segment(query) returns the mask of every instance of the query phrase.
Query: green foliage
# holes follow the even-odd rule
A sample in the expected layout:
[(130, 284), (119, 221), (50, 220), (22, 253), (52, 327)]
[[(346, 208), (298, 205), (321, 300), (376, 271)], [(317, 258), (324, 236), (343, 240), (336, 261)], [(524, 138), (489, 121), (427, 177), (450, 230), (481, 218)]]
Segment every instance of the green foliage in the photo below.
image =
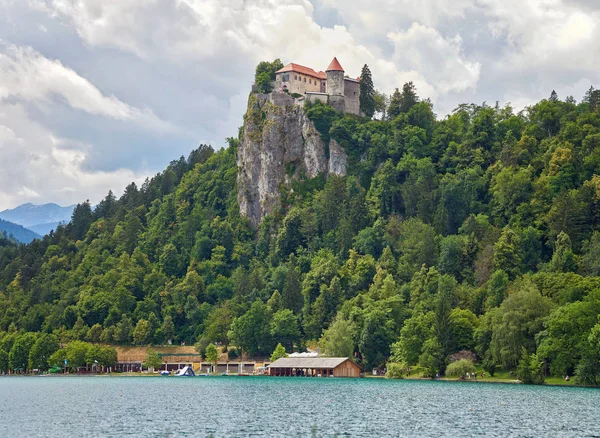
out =
[(8, 372), (9, 368), (9, 357), (8, 353), (4, 350), (0, 348), (0, 373), (4, 373)]
[(368, 66), (365, 64), (362, 69), (359, 84), (359, 106), (360, 110), (367, 118), (371, 118), (375, 111), (376, 102), (375, 99), (375, 89), (373, 83), (371, 72)]
[(233, 320), (228, 336), (235, 345), (251, 356), (261, 355), (265, 356), (273, 349), (273, 339), (270, 330), (270, 322), (271, 316), (269, 310), (266, 305), (257, 299), (252, 305), (248, 311), (241, 316)]
[(327, 356), (340, 357), (353, 357), (355, 348), (355, 343), (353, 337), (354, 328), (351, 322), (346, 320), (340, 315), (338, 315), (331, 324), (327, 330), (325, 330), (319, 342), (319, 345), (323, 354)]
[(148, 320), (140, 319), (137, 324), (133, 332), (133, 339), (135, 344), (140, 345), (146, 345), (150, 343), (152, 334), (151, 326)]
[(25, 371), (28, 369), (30, 352), (36, 341), (36, 334), (32, 333), (26, 333), (17, 337), (11, 349), (10, 349), (8, 357), (9, 361), (9, 368), (12, 370), (21, 371)]
[(376, 368), (384, 364), (389, 356), (390, 352), (390, 346), (393, 340), (393, 334), (389, 323), (383, 310), (379, 309), (374, 309), (365, 316), (363, 329), (359, 336), (358, 346), (366, 369)]
[(518, 275), (522, 269), (522, 260), (518, 238), (515, 232), (511, 228), (507, 227), (502, 232), (502, 234), (494, 246), (494, 268), (505, 272), (511, 280), (514, 280)]
[(80, 341), (73, 341), (68, 343), (64, 349), (64, 358), (68, 360), (68, 365), (72, 370), (77, 370), (77, 368), (85, 366), (87, 364), (86, 359), (88, 351), (92, 346), (86, 342)]
[(307, 117), (313, 122), (315, 127), (320, 134), (322, 139), (325, 144), (329, 144), (330, 134), (330, 130), (334, 121), (339, 118), (339, 114), (330, 106), (321, 102), (307, 103), (305, 108)]
[(205, 357), (207, 361), (214, 365), (218, 363), (220, 355), (218, 350), (216, 346), (215, 345), (211, 343), (206, 347), (205, 352)]
[(60, 347), (58, 337), (52, 334), (41, 334), (32, 346), (29, 354), (28, 365), (29, 369), (34, 369), (45, 370), (49, 368), (50, 364), (48, 362), (53, 353), (57, 351)]
[(475, 367), (472, 361), (465, 359), (461, 359), (451, 363), (447, 366), (445, 375), (449, 377), (464, 378), (467, 373), (471, 374), (475, 372)]
[(583, 350), (582, 358), (577, 365), (575, 372), (576, 383), (587, 386), (600, 386), (600, 322), (592, 328), (585, 344), (583, 346)]
[(396, 119), (399, 115), (408, 113), (419, 101), (419, 98), (416, 92), (416, 88), (412, 81), (411, 82), (405, 83), (402, 88), (402, 92), (400, 92), (398, 88), (396, 88), (390, 99), (390, 103), (388, 109), (388, 119), (392, 120)]
[(524, 384), (543, 384), (545, 379), (543, 369), (543, 364), (535, 354), (529, 354), (523, 346), (522, 351), (522, 355), (517, 368), (517, 378)]
[(423, 370), (423, 377), (434, 378), (438, 376), (442, 367), (444, 366), (443, 353), (442, 347), (436, 338), (429, 338), (423, 345), (422, 353), (419, 357), (419, 365)]
[(529, 355), (536, 351), (535, 336), (543, 330), (545, 320), (551, 312), (554, 306), (550, 299), (543, 297), (533, 284), (525, 282), (513, 293), (509, 295), (499, 308), (493, 315), (491, 323), (491, 331), (490, 352), (496, 362), (501, 364), (506, 368), (516, 366), (521, 357), (523, 348)]
[(385, 377), (389, 379), (403, 379), (408, 372), (408, 366), (403, 363), (399, 362), (389, 362), (386, 364), (386, 368), (387, 368)]
[(291, 310), (286, 308), (287, 309), (282, 309), (275, 312), (272, 317), (270, 333), (274, 340), (285, 345), (292, 352), (294, 344), (299, 344), (301, 336), (298, 319), (296, 315)]
[(267, 93), (271, 92), (273, 88), (272, 83), (276, 78), (275, 72), (279, 70), (284, 67), (282, 63), (278, 58), (272, 62), (263, 61), (258, 64), (256, 68), (255, 75), (255, 85), (258, 92), (263, 93)]
[(414, 313), (412, 317), (407, 320), (401, 330), (399, 341), (393, 344), (391, 359), (396, 362), (403, 362), (412, 367), (417, 364), (422, 351), (424, 341), (433, 337), (434, 312), (429, 312), (425, 314), (421, 313)]
[(270, 361), (273, 362), (281, 358), (287, 357), (288, 355), (284, 346), (280, 343), (279, 342), (270, 357)]
[[(105, 367), (116, 361), (114, 350), (104, 350), (98, 343), (123, 345), (173, 343), (196, 344), (201, 353), (211, 343), (222, 343), (231, 352), (266, 358), (279, 342), (290, 352), (318, 340), (324, 353), (352, 357), (364, 367), (378, 367), (388, 362), (421, 365), (429, 377), (443, 372), (449, 359), (462, 350), (475, 351), (486, 372), (518, 366), (526, 349), (531, 369), (534, 354), (552, 376), (573, 375), (581, 384), (596, 385), (600, 378), (596, 332), (600, 310), (600, 176), (600, 120), (598, 90), (590, 90), (583, 103), (551, 97), (516, 115), (510, 106), (460, 105), (444, 119), (437, 119), (430, 101), (420, 99), (410, 82), (391, 96), (385, 121), (338, 114), (326, 104), (307, 105), (305, 110), (326, 142), (334, 138), (349, 156), (346, 176), (321, 175), (306, 179), (301, 166), (285, 169), (295, 180), (281, 186), (281, 204), (254, 230), (240, 213), (236, 195), (249, 187), (237, 187), (237, 152), (243, 139), (228, 138), (228, 146), (217, 151), (203, 145), (139, 186), (131, 183), (118, 200), (111, 192), (93, 209), (88, 202), (79, 203), (70, 222), (44, 238), (22, 246), (0, 236), (0, 350), (6, 353), (6, 369), (44, 369), (69, 357), (71, 367), (100, 363)], [(257, 71), (263, 85), (270, 83), (279, 64), (263, 63)], [(247, 120), (266, 123), (252, 95)]]
[(163, 362), (162, 359), (155, 350), (149, 348), (147, 351), (145, 361), (141, 364), (144, 368), (156, 370), (161, 368)]

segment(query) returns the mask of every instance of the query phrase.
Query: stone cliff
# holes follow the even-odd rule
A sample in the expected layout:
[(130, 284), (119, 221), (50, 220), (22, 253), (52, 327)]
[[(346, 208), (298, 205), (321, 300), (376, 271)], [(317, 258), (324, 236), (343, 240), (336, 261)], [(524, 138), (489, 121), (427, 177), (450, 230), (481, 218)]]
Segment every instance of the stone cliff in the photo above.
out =
[(307, 116), (301, 104), (296, 104), (292, 96), (282, 93), (266, 94), (250, 94), (247, 111), (244, 117), (243, 137), (238, 149), (237, 162), (238, 171), (237, 180), (238, 191), (237, 196), (241, 214), (248, 217), (253, 225), (258, 225), (264, 216), (274, 211), (279, 205), (280, 188), (295, 179), (313, 178), (319, 175), (345, 175), (347, 159), (345, 151), (333, 140), (326, 146), (312, 122)]

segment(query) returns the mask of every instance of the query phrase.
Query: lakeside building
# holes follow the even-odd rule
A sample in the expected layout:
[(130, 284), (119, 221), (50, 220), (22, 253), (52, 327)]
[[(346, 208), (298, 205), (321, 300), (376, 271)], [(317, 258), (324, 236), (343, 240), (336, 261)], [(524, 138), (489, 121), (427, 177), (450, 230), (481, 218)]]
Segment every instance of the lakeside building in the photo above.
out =
[(310, 102), (320, 102), (328, 104), (338, 111), (351, 114), (360, 115), (359, 92), (359, 78), (352, 78), (346, 75), (344, 70), (335, 56), (325, 71), (316, 71), (311, 68), (294, 63), (290, 63), (275, 73), (275, 92), (284, 92), (303, 95), (303, 98)]
[(266, 367), (270, 376), (300, 376), (323, 377), (360, 377), (360, 367), (353, 362), (347, 357), (288, 357), (279, 359)]
[[(162, 361), (162, 366), (155, 371), (176, 371), (188, 366), (197, 372), (204, 372), (208, 369), (213, 369), (213, 372), (224, 373), (224, 372), (237, 373), (253, 373), (257, 367), (256, 362), (252, 361), (235, 361), (229, 362), (221, 361), (215, 366), (208, 362), (203, 361), (202, 356), (196, 352), (193, 346), (171, 346), (169, 347), (152, 347), (156, 352)], [(116, 346), (117, 354), (117, 363), (113, 369), (118, 372), (138, 372), (142, 371), (142, 364), (146, 359), (148, 347), (138, 346), (124, 347), (126, 346)]]

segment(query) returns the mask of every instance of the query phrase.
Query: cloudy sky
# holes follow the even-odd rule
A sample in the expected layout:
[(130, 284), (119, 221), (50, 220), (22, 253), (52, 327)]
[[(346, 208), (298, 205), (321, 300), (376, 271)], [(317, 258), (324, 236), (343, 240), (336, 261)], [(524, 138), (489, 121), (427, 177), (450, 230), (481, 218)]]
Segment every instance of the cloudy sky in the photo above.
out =
[(579, 101), (590, 85), (600, 86), (600, 0), (589, 0), (101, 0), (0, 0), (0, 210), (26, 202), (70, 204), (87, 199), (97, 203), (110, 188), (119, 195), (127, 184), (162, 170), (169, 161), (187, 153), (202, 142), (221, 148), (226, 137), (237, 135), (256, 63), (277, 57), (323, 70), (336, 55), (348, 74), (358, 75), (364, 62), (371, 67), (376, 88), (388, 93), (412, 79), (422, 97), (430, 97), (440, 118), (463, 102), (509, 103), (518, 109), (547, 96), (555, 88), (561, 98), (572, 95)]

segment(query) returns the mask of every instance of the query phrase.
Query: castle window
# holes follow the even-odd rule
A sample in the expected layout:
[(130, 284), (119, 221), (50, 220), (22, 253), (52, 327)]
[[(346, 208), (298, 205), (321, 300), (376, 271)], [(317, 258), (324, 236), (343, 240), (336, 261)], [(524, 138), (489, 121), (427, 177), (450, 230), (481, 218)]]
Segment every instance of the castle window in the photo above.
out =
[(294, 80), (298, 80), (298, 79), (297, 75), (294, 75)]
[(287, 73), (281, 75), (281, 80), (284, 82), (288, 82), (289, 80), (289, 74)]
[(304, 82), (306, 82), (306, 77), (304, 77)]

